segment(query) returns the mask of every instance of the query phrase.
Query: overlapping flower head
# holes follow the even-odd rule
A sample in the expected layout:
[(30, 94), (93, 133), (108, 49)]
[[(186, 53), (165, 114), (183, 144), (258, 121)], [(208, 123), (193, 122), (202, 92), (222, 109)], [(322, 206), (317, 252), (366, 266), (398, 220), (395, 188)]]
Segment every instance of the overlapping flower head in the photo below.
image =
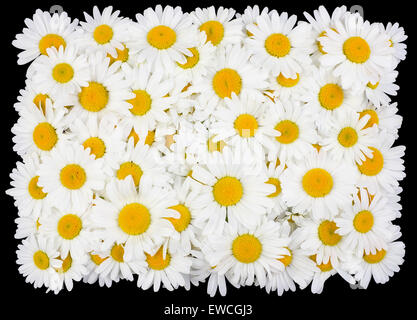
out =
[(123, 17), (110, 6), (101, 11), (96, 7), (80, 22), (64, 13), (49, 14), (38, 9), (12, 44), (19, 49), (18, 64), (29, 64), (26, 83), (14, 106), (20, 117), (12, 129), (14, 149), (21, 158), (11, 174), (12, 187), (6, 192), (14, 198), (18, 216), (16, 238), (22, 240), (17, 251), (19, 270), (29, 283), (56, 293), (63, 289), (71, 290), (75, 281), (109, 287), (117, 281), (136, 281), (138, 288), (160, 290), (206, 284), (208, 295), (227, 294), (227, 287), (255, 286), (279, 294), (309, 287), (314, 294), (322, 292), (326, 279), (337, 274), (347, 282), (366, 288), (373, 277), (376, 283), (386, 283), (403, 262), (404, 248), (399, 227), (393, 223), (401, 214), (399, 181), (405, 177), (403, 161), (405, 146), (394, 146), (402, 120), (392, 96), (397, 94), (396, 67), (406, 56), (405, 33), (398, 24), (369, 22), (342, 6), (329, 13), (324, 7), (304, 15), (306, 19), (268, 8), (248, 7), (241, 15), (232, 9), (209, 7), (185, 14), (180, 7), (157, 6), (137, 14), (134, 19)]

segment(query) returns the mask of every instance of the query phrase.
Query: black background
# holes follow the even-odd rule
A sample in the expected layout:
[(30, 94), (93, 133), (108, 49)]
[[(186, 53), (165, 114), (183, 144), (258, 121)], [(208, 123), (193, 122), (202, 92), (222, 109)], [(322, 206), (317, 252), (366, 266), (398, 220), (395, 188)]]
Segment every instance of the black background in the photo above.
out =
[[(385, 4), (381, 1), (310, 1), (292, 0), (282, 1), (242, 0), (235, 3), (227, 0), (219, 1), (119, 1), (84, 1), (80, 3), (73, 1), (40, 1), (24, 2), (10, 0), (2, 5), (1, 51), (2, 57), (0, 61), (2, 80), (0, 95), (2, 104), (0, 109), (2, 156), (6, 160), (1, 167), (0, 214), (1, 237), (0, 264), (2, 269), (0, 283), (3, 294), (2, 308), (12, 308), (12, 301), (19, 304), (18, 313), (29, 311), (32, 315), (57, 316), (49, 307), (58, 305), (61, 314), (83, 315), (89, 311), (98, 315), (102, 312), (116, 311), (121, 316), (131, 312), (134, 318), (142, 318), (146, 313), (154, 319), (192, 319), (184, 317), (163, 316), (164, 307), (173, 304), (205, 307), (209, 304), (253, 304), (254, 314), (249, 319), (277, 318), (281, 316), (296, 316), (305, 311), (311, 316), (335, 318), (350, 313), (358, 317), (366, 313), (374, 315), (387, 312), (390, 308), (399, 315), (412, 308), (415, 280), (414, 270), (415, 242), (415, 206), (413, 202), (415, 174), (413, 156), (415, 133), (413, 128), (415, 122), (416, 96), (415, 66), (416, 22), (415, 12), (411, 7), (411, 2), (397, 1)], [(409, 37), (406, 42), (408, 49), (407, 59), (399, 64), (397, 83), (400, 87), (397, 97), (392, 98), (399, 103), (399, 112), (403, 117), (403, 123), (396, 145), (406, 145), (405, 163), (407, 176), (400, 184), (405, 189), (401, 195), (402, 217), (394, 222), (401, 226), (406, 249), (405, 263), (387, 284), (377, 285), (372, 281), (367, 290), (353, 290), (338, 275), (328, 279), (322, 295), (313, 295), (309, 288), (285, 293), (279, 298), (275, 292), (269, 294), (257, 287), (234, 288), (229, 285), (227, 296), (210, 298), (206, 293), (206, 286), (192, 287), (190, 291), (181, 288), (173, 292), (162, 289), (155, 294), (152, 289), (144, 291), (136, 287), (136, 282), (121, 281), (108, 289), (76, 282), (71, 293), (63, 289), (57, 297), (52, 293), (46, 294), (44, 289), (35, 289), (18, 273), (15, 253), (18, 242), (14, 237), (17, 212), (12, 199), (3, 192), (9, 188), (9, 175), (19, 158), (13, 151), (11, 128), (18, 118), (13, 106), (20, 89), (24, 88), (25, 75), (27, 66), (18, 66), (16, 62), (19, 50), (10, 45), (16, 34), (22, 32), (25, 18), (31, 18), (37, 8), (48, 11), (51, 5), (58, 4), (73, 18), (84, 20), (83, 11), (92, 14), (93, 5), (98, 5), (101, 11), (108, 4), (120, 10), (122, 15), (134, 18), (135, 14), (158, 3), (165, 5), (180, 5), (186, 13), (198, 6), (205, 7), (210, 5), (232, 7), (242, 13), (247, 6), (256, 4), (297, 15), (303, 21), (303, 11), (311, 13), (322, 4), (331, 12), (335, 7), (343, 4), (349, 7), (357, 3), (363, 7), (365, 18), (372, 22), (399, 22)], [(218, 319), (227, 317), (213, 316), (209, 319)], [(199, 319), (205, 318), (200, 314)]]

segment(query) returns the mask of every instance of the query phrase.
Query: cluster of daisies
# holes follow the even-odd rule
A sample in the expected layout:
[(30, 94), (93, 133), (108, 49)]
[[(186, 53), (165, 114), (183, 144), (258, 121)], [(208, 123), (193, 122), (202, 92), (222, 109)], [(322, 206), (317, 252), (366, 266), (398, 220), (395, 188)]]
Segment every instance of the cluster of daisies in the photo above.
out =
[(180, 7), (158, 6), (136, 15), (136, 19), (124, 18), (110, 7), (85, 14), (85, 21), (72, 20), (65, 12), (58, 14), (37, 10), (12, 44), (19, 49), (18, 64), (28, 64), (26, 85), (14, 106), (20, 117), (12, 129), (14, 149), (21, 158), (11, 174), (12, 187), (6, 192), (14, 198), (18, 211), (16, 238), (22, 240), (16, 253), (19, 271), (29, 283), (56, 293), (63, 289), (71, 290), (74, 282), (96, 283), (108, 287), (121, 280), (136, 281), (138, 288), (158, 290), (162, 287), (168, 290), (206, 283), (208, 295), (226, 294), (227, 286), (241, 287), (254, 285), (278, 295), (310, 286), (313, 293), (321, 293), (326, 279), (337, 274), (350, 284), (366, 288), (373, 277), (376, 283), (386, 283), (403, 262), (404, 248), (399, 227), (392, 222), (400, 216), (400, 181), (405, 177), (403, 161), (405, 146), (394, 146), (402, 120), (390, 98), (398, 92), (396, 67), (406, 56), (405, 33), (398, 24), (371, 23), (342, 6), (330, 13), (323, 7), (305, 16), (307, 21), (297, 21), (297, 16), (252, 6), (240, 14), (231, 9), (209, 7), (184, 14)]

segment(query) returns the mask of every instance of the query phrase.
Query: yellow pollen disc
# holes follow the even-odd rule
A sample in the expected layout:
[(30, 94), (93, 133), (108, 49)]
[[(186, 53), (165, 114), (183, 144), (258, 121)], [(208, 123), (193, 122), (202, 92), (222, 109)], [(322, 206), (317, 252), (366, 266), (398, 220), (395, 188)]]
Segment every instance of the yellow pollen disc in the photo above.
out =
[(48, 193), (44, 193), (42, 187), (40, 187), (38, 186), (38, 182), (39, 176), (34, 176), (30, 181), (28, 185), (28, 189), (29, 193), (33, 199), (40, 200), (46, 197)]
[(366, 159), (367, 160), (363, 161), (361, 165), (357, 165), (360, 172), (365, 175), (370, 176), (374, 176), (378, 174), (382, 169), (384, 165), (384, 159), (382, 153), (377, 149), (373, 147), (369, 147), (369, 149), (371, 149), (373, 153), (373, 157), (369, 159), (366, 155), (365, 157)]
[(89, 83), (89, 87), (82, 87), (79, 96), (79, 101), (82, 107), (86, 110), (92, 112), (98, 112), (104, 108), (105, 108), (108, 102), (109, 98), (109, 93), (105, 87), (101, 84), (93, 81)]
[(110, 252), (111, 257), (116, 261), (122, 263), (124, 262), (124, 258), (123, 260), (124, 254), (124, 249), (122, 244), (115, 244), (112, 248)]
[(67, 240), (69, 240), (73, 239), (78, 236), (82, 228), (82, 222), (80, 218), (76, 215), (72, 214), (67, 214), (65, 215), (59, 219), (57, 227), (58, 234), (63, 238)]
[(126, 233), (130, 235), (139, 235), (145, 232), (148, 228), (151, 222), (151, 216), (149, 211), (144, 205), (137, 203), (132, 203), (124, 206), (120, 211), (118, 217), (118, 223), (120, 228)]
[(152, 102), (152, 100), (149, 94), (144, 90), (135, 90), (131, 91), (135, 94), (135, 98), (126, 101), (132, 105), (132, 108), (129, 109), (132, 114), (138, 116), (142, 116), (146, 114), (151, 108)]
[(289, 53), (291, 49), (291, 45), (290, 41), (288, 37), (280, 33), (274, 33), (276, 34), (271, 34), (265, 41), (265, 48), (268, 53), (272, 56), (280, 58), (285, 56)]
[(239, 262), (244, 263), (252, 263), (256, 261), (260, 256), (262, 252), (262, 245), (258, 238), (250, 234), (244, 234), (235, 238), (232, 244), (232, 252), (234, 256)]
[(54, 80), (60, 83), (66, 83), (70, 81), (73, 77), (74, 75), (74, 71), (71, 65), (67, 63), (58, 63), (52, 70), (52, 76)]
[(48, 269), (49, 265), (49, 259), (48, 255), (44, 252), (40, 250), (39, 250), (35, 252), (33, 256), (33, 260), (36, 267), (42, 270), (44, 270)]
[(129, 57), (129, 49), (123, 44), (124, 49), (122, 50), (115, 48), (116, 50), (117, 55), (118, 56), (114, 57), (108, 53), (107, 56), (108, 57), (110, 58), (110, 64), (112, 64), (117, 61), (126, 62), (128, 61)]
[(317, 264), (316, 259), (316, 255), (313, 255), (309, 257), (315, 262), (317, 267), (323, 272), (328, 272), (332, 270), (333, 268), (330, 259), (329, 260), (327, 263)]
[(378, 125), (379, 123), (379, 119), (378, 115), (375, 110), (369, 109), (367, 109), (360, 112), (360, 119), (366, 115), (368, 115), (371, 117), (363, 128), (364, 129), (371, 127), (375, 124)]
[(212, 136), (212, 137), (208, 139), (207, 143), (208, 149), (209, 152), (213, 152), (215, 151), (222, 152), (223, 148), (227, 145), (226, 144), (223, 140), (221, 140), (217, 142), (213, 142), (213, 138), (216, 136)]
[(39, 222), (39, 217), (36, 221), (36, 230), (39, 230), (39, 228), (41, 225)]
[(234, 122), (234, 128), (236, 129), (240, 136), (245, 138), (254, 136), (258, 128), (258, 123), (256, 119), (253, 115), (247, 114), (242, 114), (238, 116)]
[(225, 206), (231, 206), (237, 204), (241, 199), (243, 195), (243, 187), (241, 183), (238, 179), (234, 177), (228, 176), (221, 178), (214, 184), (213, 189), (213, 194), (214, 198), (220, 205)]
[(382, 249), (380, 250), (376, 250), (378, 251), (374, 254), (365, 254), (364, 252), (363, 258), (367, 263), (372, 264), (378, 263), (384, 259), (386, 254), (386, 250)]
[(55, 47), (58, 50), (61, 45), (65, 48), (66, 47), (66, 43), (64, 39), (60, 35), (54, 34), (48, 34), (43, 37), (40, 40), (38, 45), (40, 53), (44, 55), (48, 55), (46, 50), (51, 47)]
[(106, 148), (105, 144), (103, 140), (97, 137), (91, 137), (89, 138), (83, 142), (83, 145), (85, 149), (90, 148), (90, 154), (91, 154), (95, 155), (96, 159), (103, 157), (104, 153), (105, 155)]
[[(145, 144), (151, 146), (155, 140), (155, 130), (151, 131), (148, 131), (148, 133), (145, 139)], [(127, 139), (129, 140), (132, 136), (134, 140), (134, 144), (136, 147), (137, 142), (139, 141), (139, 137), (137, 133), (135, 131), (133, 127)]]
[(302, 180), (302, 184), (303, 188), (307, 194), (314, 198), (323, 197), (330, 193), (333, 187), (333, 179), (331, 175), (325, 170), (321, 168), (314, 168), (306, 172)]
[(344, 42), (343, 47), (343, 52), (347, 59), (352, 62), (360, 64), (365, 62), (369, 59), (371, 52), (369, 45), (363, 38), (356, 36), (352, 37), (351, 37)]
[(275, 126), (275, 130), (280, 131), (281, 135), (276, 137), (277, 141), (283, 144), (289, 144), (293, 142), (298, 138), (299, 134), (299, 128), (297, 124), (290, 120), (284, 120), (280, 122)]
[(354, 128), (350, 127), (345, 127), (339, 132), (338, 137), (338, 141), (343, 147), (348, 148), (353, 146), (357, 143), (358, 139), (358, 135), (356, 130)]
[(290, 249), (289, 248), (285, 248), (291, 253), (289, 255), (285, 255), (281, 258), (277, 259), (284, 264), (284, 267), (288, 267), (291, 264), (292, 260), (292, 253)]
[(393, 47), (394, 45), (393, 41), (390, 39), (389, 38), (390, 47)]
[(160, 25), (153, 28), (148, 32), (147, 36), (147, 40), (150, 45), (160, 50), (162, 50), (170, 48), (176, 41), (176, 34), (174, 30), (169, 27), (162, 25)]
[(224, 28), (223, 26), (220, 22), (213, 20), (203, 23), (199, 28), (200, 32), (204, 31), (206, 33), (207, 37), (207, 42), (211, 41), (212, 45), (217, 46), (222, 40), (224, 36)]
[(170, 263), (171, 259), (171, 255), (167, 252), (165, 256), (165, 260), (163, 257), (163, 247), (161, 246), (157, 252), (153, 256), (147, 253), (145, 253), (146, 259), (146, 261), (149, 267), (150, 268), (154, 270), (162, 270), (168, 267)]
[(107, 259), (109, 257), (101, 258), (99, 255), (95, 254), (90, 254), (90, 257), (93, 262), (97, 265), (99, 265)]
[(191, 221), (191, 214), (188, 208), (182, 204), (178, 204), (169, 208), (174, 210), (181, 214), (179, 219), (169, 217), (164, 219), (169, 220), (172, 224), (177, 232), (181, 232), (185, 230), (187, 228)]
[(312, 146), (318, 151), (316, 152), (320, 152), (320, 151), (322, 147), (323, 146), (321, 146), (318, 144), (312, 144)]
[(121, 180), (125, 179), (128, 175), (131, 175), (134, 181), (136, 187), (140, 185), (139, 184), (143, 172), (139, 165), (135, 163), (130, 161), (131, 162), (126, 162), (120, 165), (120, 166), (116, 174), (117, 178)]
[(94, 39), (97, 43), (102, 45), (110, 42), (113, 37), (113, 30), (109, 25), (103, 24), (98, 26), (97, 26), (94, 31), (93, 36)]
[(284, 77), (281, 72), (278, 77), (276, 79), (278, 84), (284, 87), (290, 88), (288, 87), (293, 87), (298, 84), (298, 83), (300, 79), (299, 75), (297, 72), (297, 76), (295, 79), (289, 78)]
[(67, 188), (72, 190), (79, 189), (83, 186), (87, 178), (85, 170), (80, 166), (76, 164), (70, 164), (62, 168), (60, 174), (60, 180), (63, 186)]
[(61, 257), (62, 262), (62, 266), (57, 271), (61, 273), (65, 273), (71, 268), (72, 262), (73, 261), (71, 256), (69, 253), (66, 258), (62, 260), (62, 258)]
[(377, 83), (373, 84), (370, 82), (368, 82), (367, 87), (368, 87), (374, 90), (375, 89), (378, 87), (379, 83), (380, 82), (375, 82)]
[(134, 129), (135, 128), (132, 128), (130, 133), (127, 138), (128, 141), (132, 136), (134, 141), (134, 146), (136, 146), (136, 145), (139, 140), (140, 139), (138, 135)]
[[(320, 41), (317, 40), (316, 42), (319, 52), (323, 54), (327, 54), (326, 50), (325, 52), (323, 48), (323, 47), (320, 42)], [(322, 31), (319, 35), (318, 38), (320, 37), (327, 36), (327, 35), (326, 31)]]
[(279, 179), (275, 178), (269, 178), (267, 182), (265, 183), (275, 186), (276, 190), (276, 191), (268, 195), (268, 197), (273, 198), (273, 197), (277, 197), (281, 192), (282, 191), (281, 187), (281, 183)]
[(40, 149), (44, 151), (50, 151), (56, 144), (58, 140), (58, 137), (56, 133), (55, 129), (51, 124), (47, 122), (42, 122), (44, 123), (40, 123), (34, 128), (33, 135), (33, 140), (36, 146)]
[(320, 103), (322, 107), (328, 110), (333, 110), (339, 107), (340, 107), (343, 102), (344, 97), (344, 93), (342, 88), (339, 85), (330, 83), (325, 85), (320, 89), (318, 98)]
[(353, 221), (353, 225), (356, 231), (360, 232), (361, 233), (366, 233), (371, 230), (372, 227), (374, 223), (374, 219), (373, 215), (370, 211), (366, 210), (362, 210), (356, 214)]
[(199, 61), (199, 53), (196, 47), (192, 47), (194, 48), (190, 48), (187, 50), (191, 51), (192, 55), (190, 56), (188, 56), (184, 55), (184, 56), (186, 59), (186, 63), (182, 64), (177, 63), (178, 65), (179, 66), (184, 69), (189, 69), (194, 67)]
[(242, 86), (242, 80), (238, 72), (232, 69), (228, 68), (224, 68), (216, 73), (213, 78), (212, 83), (213, 89), (217, 95), (221, 98), (231, 98), (231, 94), (234, 93), (239, 96)]
[(334, 246), (338, 244), (342, 237), (338, 234), (334, 232), (338, 229), (335, 222), (333, 221), (326, 220), (322, 222), (321, 223), (318, 228), (318, 236), (322, 243), (327, 246)]
[(43, 94), (39, 93), (34, 97), (33, 102), (37, 107), (40, 110), (45, 114), (46, 104), (46, 99), (50, 98), (47, 94)]

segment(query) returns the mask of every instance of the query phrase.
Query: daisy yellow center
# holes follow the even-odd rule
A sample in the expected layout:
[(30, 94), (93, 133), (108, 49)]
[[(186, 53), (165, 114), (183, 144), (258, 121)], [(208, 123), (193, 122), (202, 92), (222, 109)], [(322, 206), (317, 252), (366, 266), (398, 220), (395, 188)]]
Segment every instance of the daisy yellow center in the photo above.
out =
[[(316, 42), (319, 52), (323, 54), (327, 54), (326, 50), (325, 52), (323, 48), (323, 47), (318, 39)], [(320, 37), (327, 36), (327, 35), (326, 31), (322, 31), (319, 35), (318, 38)]]
[(147, 36), (147, 40), (150, 45), (160, 50), (162, 50), (170, 48), (176, 41), (176, 35), (175, 31), (171, 28), (167, 26), (161, 25), (160, 25), (153, 28), (148, 32)]
[(225, 206), (231, 206), (237, 204), (241, 199), (243, 195), (243, 188), (242, 184), (238, 179), (234, 177), (228, 176), (221, 178), (214, 184), (213, 189), (213, 194), (214, 198), (220, 205)]
[(291, 264), (292, 260), (292, 253), (290, 249), (289, 248), (285, 248), (289, 251), (289, 255), (285, 255), (281, 258), (277, 259), (284, 264), (284, 267), (288, 267)]
[(195, 47), (187, 49), (193, 54), (190, 56), (183, 55), (186, 59), (186, 62), (183, 64), (177, 63), (178, 65), (179, 66), (184, 69), (189, 69), (195, 67), (199, 61), (199, 53), (196, 47)]
[(247, 114), (242, 114), (238, 116), (234, 122), (234, 127), (237, 131), (241, 137), (253, 137), (255, 134), (258, 128), (258, 123), (256, 119), (253, 115)]
[(35, 176), (29, 181), (28, 188), (29, 193), (33, 199), (39, 200), (44, 199), (47, 195), (47, 193), (44, 193), (42, 187), (39, 187), (38, 182), (39, 176)]
[(330, 260), (326, 263), (317, 264), (316, 259), (316, 255), (313, 255), (309, 257), (315, 262), (317, 267), (323, 272), (328, 272), (332, 270), (333, 268)]
[[(145, 139), (145, 144), (151, 146), (155, 140), (155, 130), (151, 131), (148, 131), (147, 135)], [(134, 143), (135, 147), (140, 138), (134, 129), (133, 127), (128, 137), (128, 141), (132, 136), (134, 140)]]
[(123, 260), (124, 254), (124, 249), (122, 244), (115, 244), (112, 248), (110, 252), (111, 257), (117, 262), (122, 263), (124, 262), (124, 258)]
[(330, 193), (333, 187), (333, 178), (329, 172), (321, 168), (314, 168), (306, 172), (302, 179), (302, 185), (305, 192), (312, 197), (316, 198), (323, 197)]
[(90, 257), (93, 262), (97, 265), (99, 265), (107, 259), (108, 257), (103, 258), (101, 257), (97, 254), (90, 254)]
[(341, 106), (343, 102), (344, 97), (344, 93), (342, 88), (339, 85), (330, 83), (325, 85), (320, 89), (318, 98), (320, 103), (322, 107), (328, 110), (333, 110)]
[(33, 135), (33, 140), (36, 146), (40, 149), (44, 151), (48, 151), (52, 149), (56, 144), (58, 140), (58, 136), (57, 136), (55, 128), (49, 123), (47, 122), (42, 122), (44, 123), (40, 123), (34, 128)]
[(371, 50), (369, 44), (362, 38), (358, 36), (348, 38), (343, 45), (343, 52), (347, 59), (352, 62), (360, 64), (365, 62), (370, 58)]
[(46, 99), (47, 99), (51, 98), (46, 94), (39, 93), (34, 97), (33, 102), (37, 107), (40, 110), (45, 114), (46, 104)]
[(150, 268), (154, 270), (163, 270), (169, 266), (171, 260), (171, 256), (167, 251), (164, 260), (163, 253), (163, 247), (160, 247), (158, 251), (153, 255), (151, 255), (147, 253), (145, 253), (146, 259), (146, 261), (149, 267)]
[(350, 127), (345, 127), (339, 132), (338, 136), (338, 140), (341, 145), (346, 148), (352, 147), (353, 146), (357, 143), (358, 139), (358, 135), (356, 130), (354, 128)]
[(97, 26), (94, 31), (93, 36), (94, 39), (97, 43), (102, 45), (110, 42), (113, 37), (113, 30), (110, 26), (106, 24), (102, 24), (102, 25)]
[(61, 257), (62, 262), (61, 269), (60, 267), (57, 271), (61, 273), (65, 273), (71, 268), (73, 259), (72, 258), (70, 254), (68, 254), (66, 258), (62, 260), (62, 258)]
[(132, 108), (130, 108), (130, 112), (134, 115), (138, 116), (142, 116), (146, 114), (151, 108), (152, 102), (152, 100), (149, 94), (144, 90), (135, 90), (131, 91), (135, 94), (135, 97), (126, 101), (132, 105)]
[(59, 35), (55, 34), (47, 34), (41, 38), (38, 44), (39, 50), (41, 54), (46, 55), (47, 55), (47, 51), (46, 50), (51, 47), (55, 47), (58, 50), (60, 46), (66, 47), (66, 43), (63, 37)]
[(82, 107), (86, 110), (92, 112), (98, 112), (105, 108), (108, 102), (109, 98), (109, 93), (104, 85), (100, 83), (93, 81), (89, 83), (88, 87), (82, 87), (79, 96), (79, 101)]
[(366, 210), (362, 210), (356, 214), (353, 221), (353, 225), (356, 231), (360, 232), (361, 233), (366, 233), (371, 230), (372, 227), (374, 223), (374, 219), (373, 215), (370, 211)]
[(229, 68), (224, 68), (216, 73), (213, 78), (212, 83), (213, 89), (217, 95), (221, 98), (231, 98), (231, 94), (234, 93), (239, 96), (242, 86), (242, 79), (237, 71)]
[(85, 170), (79, 165), (77, 164), (69, 164), (60, 170), (60, 180), (63, 186), (69, 189), (74, 190), (79, 189), (83, 186), (86, 181), (87, 178)]
[(360, 118), (365, 117), (363, 116), (368, 115), (371, 117), (363, 128), (364, 129), (371, 127), (375, 124), (378, 125), (379, 123), (379, 119), (378, 115), (375, 110), (369, 109), (367, 109), (360, 112)]
[(82, 228), (82, 223), (81, 219), (77, 215), (71, 214), (67, 214), (65, 215), (59, 219), (57, 227), (58, 234), (63, 238), (67, 240), (69, 240), (73, 239), (78, 236)]
[(45, 270), (49, 268), (49, 258), (47, 254), (43, 251), (39, 250), (35, 252), (33, 256), (33, 261), (36, 267), (41, 270)]
[(382, 153), (377, 149), (373, 147), (368, 148), (372, 150), (373, 156), (372, 158), (365, 156), (365, 162), (364, 160), (360, 166), (358, 163), (358, 168), (361, 173), (368, 176), (374, 176), (378, 174), (382, 169), (384, 164), (384, 159)]
[(227, 145), (226, 144), (223, 140), (221, 140), (217, 142), (213, 142), (213, 138), (216, 136), (212, 136), (212, 137), (208, 139), (207, 143), (208, 151), (210, 152), (219, 151), (217, 152), (222, 152), (223, 148)]
[(132, 203), (124, 206), (120, 211), (118, 217), (118, 225), (123, 231), (129, 235), (139, 235), (145, 232), (148, 228), (151, 222), (151, 216), (149, 211), (144, 205), (137, 203)]
[(186, 206), (182, 204), (179, 204), (168, 208), (176, 211), (180, 214), (180, 218), (175, 218), (167, 217), (166, 219), (170, 221), (174, 227), (177, 232), (181, 232), (185, 230), (187, 228), (191, 221), (191, 214), (189, 210)]
[(66, 83), (70, 81), (73, 77), (74, 75), (74, 71), (71, 65), (67, 63), (60, 63), (56, 65), (55, 65), (53, 69), (52, 70), (52, 76), (54, 80), (60, 83)]
[(85, 149), (90, 148), (90, 154), (91, 154), (95, 155), (96, 159), (103, 157), (104, 153), (105, 155), (106, 148), (105, 144), (103, 140), (97, 137), (91, 137), (89, 138), (83, 142), (83, 145)]
[(334, 246), (338, 244), (342, 237), (338, 234), (334, 232), (338, 229), (335, 222), (333, 221), (326, 220), (322, 222), (321, 222), (318, 228), (318, 236), (322, 243), (327, 246)]
[(223, 25), (219, 22), (214, 20), (210, 20), (202, 24), (199, 28), (201, 32), (205, 31), (207, 38), (207, 42), (211, 41), (212, 45), (217, 46), (222, 40), (224, 36), (224, 29)]
[(299, 129), (298, 125), (294, 122), (290, 120), (284, 120), (280, 122), (275, 126), (275, 130), (280, 131), (281, 135), (276, 137), (276, 140), (280, 143), (285, 144), (289, 144), (294, 142), (299, 136)]
[(289, 87), (293, 87), (297, 85), (300, 79), (299, 75), (297, 72), (297, 77), (293, 79), (294, 78), (287, 78), (282, 75), (282, 73), (280, 73), (276, 80), (278, 84), (284, 87), (291, 88)]
[(131, 162), (126, 162), (121, 164), (116, 174), (117, 178), (121, 180), (125, 179), (128, 175), (131, 175), (134, 181), (136, 187), (139, 186), (139, 183), (142, 176), (143, 172), (139, 165), (135, 163), (130, 161)]
[(110, 64), (112, 64), (117, 61), (126, 62), (128, 61), (129, 57), (129, 49), (123, 44), (124, 49), (122, 50), (115, 48), (116, 50), (116, 57), (111, 56), (113, 55), (107, 54), (107, 58), (108, 56), (110, 60)]
[(272, 34), (266, 38), (265, 43), (265, 48), (268, 53), (272, 56), (279, 58), (286, 56), (290, 52), (291, 48), (291, 44), (290, 41), (288, 37), (280, 33), (274, 33), (276, 34)]
[(374, 90), (378, 87), (379, 83), (380, 82), (375, 82), (377, 83), (373, 84), (370, 82), (368, 82), (367, 87), (369, 87), (369, 88)]
[(269, 178), (267, 182), (265, 183), (273, 185), (275, 188), (275, 192), (272, 193), (268, 195), (268, 197), (273, 198), (278, 196), (281, 192), (282, 191), (281, 184), (280, 180), (276, 178), (271, 178), (273, 177)]
[(256, 261), (260, 256), (262, 252), (262, 245), (258, 238), (253, 235), (249, 234), (243, 234), (234, 239), (232, 246), (232, 252), (234, 256), (239, 262), (244, 263), (252, 263)]
[(365, 254), (364, 253), (363, 258), (367, 263), (372, 264), (378, 263), (382, 261), (385, 257), (386, 253), (386, 250), (382, 249), (381, 250), (377, 250), (375, 254)]

